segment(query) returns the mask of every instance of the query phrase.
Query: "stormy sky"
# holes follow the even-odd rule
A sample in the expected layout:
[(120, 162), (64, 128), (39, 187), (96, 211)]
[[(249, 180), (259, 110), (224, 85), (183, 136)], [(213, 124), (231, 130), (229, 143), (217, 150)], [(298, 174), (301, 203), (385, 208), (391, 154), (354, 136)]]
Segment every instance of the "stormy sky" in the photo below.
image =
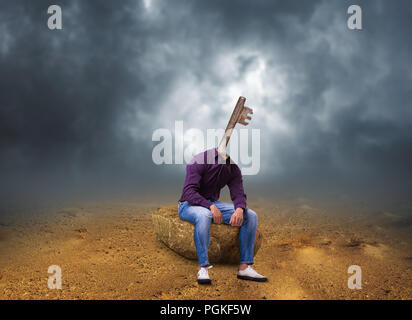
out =
[[(184, 165), (157, 166), (152, 162), (153, 131), (158, 128), (174, 129), (175, 120), (183, 120), (185, 129), (224, 128), (239, 96), (243, 95), (255, 112), (249, 129), (261, 129), (261, 161), (259, 175), (245, 177), (245, 190), (263, 190), (265, 195), (282, 190), (304, 193), (316, 190), (323, 195), (332, 190), (344, 194), (364, 192), (378, 198), (383, 195), (408, 199), (411, 195), (412, 131), (411, 85), (412, 75), (410, 30), (412, 26), (412, 4), (408, 1), (359, 0), (351, 1), (294, 1), (148, 0), (97, 1), (87, 0), (59, 0), (54, 2), (39, 0), (0, 0), (0, 194), (2, 199), (49, 193), (84, 192), (104, 188), (131, 192), (179, 192), (184, 179)], [(352, 4), (361, 5), (363, 13), (363, 31), (354, 31), (347, 28), (347, 7)], [(47, 7), (52, 4), (60, 5), (63, 12), (63, 31), (47, 29)]]

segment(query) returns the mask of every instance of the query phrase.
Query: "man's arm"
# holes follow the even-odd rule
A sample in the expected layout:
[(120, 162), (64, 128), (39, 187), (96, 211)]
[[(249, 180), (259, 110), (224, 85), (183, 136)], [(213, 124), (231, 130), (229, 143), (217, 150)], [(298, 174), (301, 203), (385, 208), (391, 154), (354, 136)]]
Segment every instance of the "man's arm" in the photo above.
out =
[(194, 163), (186, 165), (186, 177), (185, 182), (184, 193), (188, 202), (192, 205), (199, 205), (208, 209), (210, 209), (212, 203), (206, 199), (199, 193), (200, 189), (200, 182), (202, 178), (202, 172), (205, 165)]
[(240, 208), (244, 210), (246, 207), (246, 196), (244, 192), (242, 175), (240, 170), (238, 166), (236, 165), (232, 165), (232, 171), (233, 169), (232, 178), (229, 182), (228, 185), (230, 192), (231, 199), (236, 209)]
[(233, 173), (233, 177), (228, 184), (232, 201), (234, 202), (235, 211), (231, 217), (230, 222), (231, 225), (240, 227), (243, 222), (243, 213), (246, 207), (246, 196), (244, 192), (243, 185), (243, 181), (242, 177), (241, 172), (237, 165), (236, 165), (231, 168), (235, 171)]

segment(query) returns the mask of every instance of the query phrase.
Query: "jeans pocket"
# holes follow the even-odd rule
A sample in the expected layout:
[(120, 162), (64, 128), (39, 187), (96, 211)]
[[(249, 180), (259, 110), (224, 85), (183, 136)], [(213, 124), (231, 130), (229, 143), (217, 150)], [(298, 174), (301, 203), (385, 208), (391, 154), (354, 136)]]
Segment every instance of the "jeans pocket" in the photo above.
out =
[(189, 201), (186, 201), (182, 202), (178, 202), (178, 214), (181, 219), (181, 215), (185, 207), (187, 206), (188, 202)]

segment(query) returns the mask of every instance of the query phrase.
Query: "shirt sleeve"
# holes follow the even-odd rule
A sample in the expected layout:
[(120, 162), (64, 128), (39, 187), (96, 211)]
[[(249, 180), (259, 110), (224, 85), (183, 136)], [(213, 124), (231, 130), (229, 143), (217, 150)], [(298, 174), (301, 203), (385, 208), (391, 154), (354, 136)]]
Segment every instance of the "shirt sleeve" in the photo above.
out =
[(230, 195), (234, 205), (235, 209), (240, 208), (241, 208), (245, 210), (247, 205), (246, 200), (246, 195), (244, 192), (243, 185), (243, 181), (241, 172), (238, 166), (237, 165), (233, 165), (233, 176), (231, 180), (229, 181), (228, 186), (230, 191)]
[(186, 168), (186, 173), (185, 190), (184, 190), (187, 201), (192, 205), (199, 205), (208, 209), (210, 209), (211, 204), (213, 203), (206, 199), (199, 193), (200, 187), (200, 182), (202, 178), (202, 172), (205, 165), (194, 163), (192, 164), (188, 164)]

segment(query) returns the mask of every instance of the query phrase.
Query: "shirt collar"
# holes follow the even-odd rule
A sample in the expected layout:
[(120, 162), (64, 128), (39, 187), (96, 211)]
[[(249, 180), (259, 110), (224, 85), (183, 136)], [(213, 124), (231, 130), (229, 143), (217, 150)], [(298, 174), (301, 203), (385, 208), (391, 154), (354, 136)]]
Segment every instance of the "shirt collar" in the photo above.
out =
[[(217, 160), (219, 155), (217, 149), (218, 148), (214, 148), (215, 156), (215, 160)], [(229, 155), (228, 154), (228, 158), (226, 160), (226, 164), (230, 164), (231, 163), (231, 159)]]

